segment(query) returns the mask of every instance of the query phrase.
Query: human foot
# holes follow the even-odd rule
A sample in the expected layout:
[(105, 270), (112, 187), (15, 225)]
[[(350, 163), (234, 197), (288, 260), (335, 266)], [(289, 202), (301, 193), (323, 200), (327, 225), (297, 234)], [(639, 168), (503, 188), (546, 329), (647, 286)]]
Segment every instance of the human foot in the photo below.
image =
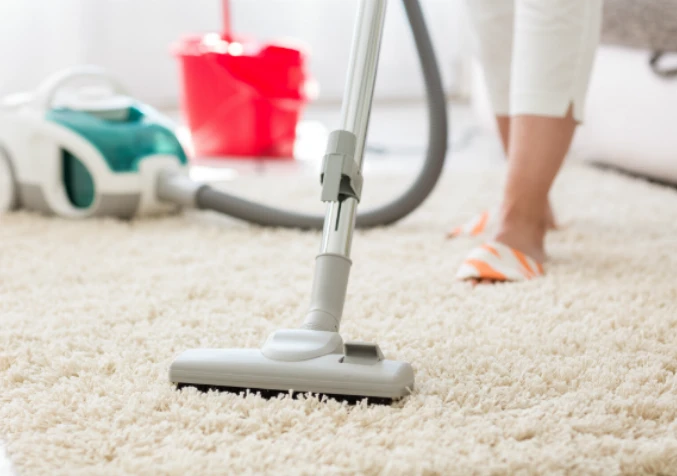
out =
[(459, 279), (471, 281), (475, 284), (525, 280), (540, 276), (544, 273), (542, 265), (546, 258), (544, 247), (544, 240), (548, 225), (543, 213), (533, 213), (533, 209), (524, 211), (506, 209), (501, 215), (500, 225), (493, 241), (472, 250), (462, 265), (457, 275)]
[(494, 237), (495, 241), (502, 243), (523, 253), (535, 260), (539, 263), (543, 263), (546, 259), (546, 255), (544, 247), (545, 236), (548, 229), (547, 220), (544, 218), (537, 218), (532, 215), (520, 213), (514, 213), (509, 211), (503, 213), (500, 225), (497, 232)]
[(497, 241), (490, 241), (472, 250), (461, 265), (457, 274), (457, 278), (475, 284), (486, 284), (502, 282), (528, 280), (544, 275), (543, 265), (520, 251)]

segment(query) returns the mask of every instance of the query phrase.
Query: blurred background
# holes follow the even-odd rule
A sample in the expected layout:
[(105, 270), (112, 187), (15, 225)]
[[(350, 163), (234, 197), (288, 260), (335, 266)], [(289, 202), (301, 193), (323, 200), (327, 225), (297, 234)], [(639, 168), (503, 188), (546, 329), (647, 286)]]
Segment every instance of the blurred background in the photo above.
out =
[[(104, 67), (123, 82), (135, 97), (165, 111), (183, 125), (180, 63), (170, 50), (184, 35), (223, 31), (222, 2), (215, 0), (4, 0), (0, 1), (0, 95), (33, 89), (50, 73), (73, 65), (94, 64)], [(677, 61), (671, 51), (677, 51), (677, 0), (606, 0), (604, 39), (599, 51), (593, 76), (585, 125), (578, 132), (571, 158), (602, 163), (662, 181), (677, 182)], [(263, 41), (292, 40), (309, 51), (308, 69), (319, 87), (319, 93), (303, 111), (296, 150), (297, 158), (320, 158), (327, 131), (337, 126), (357, 0), (231, 0), (231, 19), (234, 31)], [(452, 164), (501, 163), (501, 152), (494, 134), (480, 69), (473, 61), (474, 40), (461, 0), (421, 0), (435, 45), (452, 112)], [(416, 166), (425, 146), (426, 132), (424, 96), (417, 59), (402, 6), (392, 0), (387, 16), (368, 152), (369, 157), (388, 157), (381, 169), (407, 171)], [(191, 136), (184, 126), (184, 136)]]
[[(97, 64), (115, 73), (139, 99), (164, 108), (177, 107), (180, 97), (178, 63), (170, 53), (170, 46), (184, 35), (193, 33), (220, 32), (222, 28), (221, 2), (216, 0), (21, 0), (3, 0), (0, 4), (0, 59), (4, 65), (0, 80), (0, 91), (2, 95), (36, 85), (48, 74), (66, 66), (81, 64)], [(236, 31), (264, 41), (291, 38), (306, 46), (310, 52), (311, 70), (321, 87), (321, 102), (337, 102), (341, 99), (357, 0), (231, 0), (232, 22)], [(417, 61), (403, 9), (399, 1), (392, 1), (389, 8), (380, 66), (378, 93), (380, 99), (416, 99), (424, 96)], [(434, 39), (448, 90), (452, 94), (461, 92), (463, 60), (467, 54), (464, 42), (466, 23), (461, 18), (461, 3), (451, 0), (424, 0), (428, 23)]]

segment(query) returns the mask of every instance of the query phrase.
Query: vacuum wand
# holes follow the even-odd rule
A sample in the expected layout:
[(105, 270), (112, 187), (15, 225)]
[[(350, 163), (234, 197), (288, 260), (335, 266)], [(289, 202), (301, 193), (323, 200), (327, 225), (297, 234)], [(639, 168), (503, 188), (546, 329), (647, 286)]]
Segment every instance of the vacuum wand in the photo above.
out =
[(302, 328), (338, 332), (348, 283), (348, 277), (351, 264), (350, 254), (357, 212), (362, 186), (362, 168), (364, 151), (371, 110), (387, 2), (372, 2), (366, 1), (361, 3), (355, 30), (341, 114), (341, 129), (331, 134), (323, 168), (323, 189), (322, 200), (328, 203), (325, 218), (320, 254), (317, 258), (311, 300), (311, 307)]
[[(331, 132), (322, 170), (322, 201), (327, 203), (320, 253), (317, 257), (309, 310), (300, 329), (285, 329), (274, 332), (260, 349), (197, 349), (184, 352), (170, 365), (169, 380), (181, 386), (219, 389), (232, 391), (255, 390), (275, 395), (288, 392), (322, 394), (350, 399), (395, 400), (410, 394), (414, 387), (414, 372), (410, 363), (385, 359), (377, 343), (343, 342), (339, 332), (351, 265), (350, 252), (362, 187), (362, 162), (376, 78), (387, 0), (361, 0), (354, 34), (341, 120), (341, 129)], [(171, 175), (163, 175), (158, 182), (158, 194), (177, 203), (207, 208), (217, 204), (218, 192), (207, 186), (191, 184)], [(416, 0), (405, 0), (405, 5), (414, 18), (419, 11)], [(420, 15), (412, 25), (423, 31), (425, 26)], [(246, 209), (248, 202), (243, 200), (236, 205)], [(263, 216), (262, 221), (273, 217)]]
[[(317, 257), (310, 309), (303, 324), (303, 329), (333, 332), (338, 332), (346, 294), (351, 263), (350, 250), (362, 185), (362, 163), (377, 72), (379, 54), (387, 1), (362, 2), (355, 31), (341, 114), (341, 129), (331, 133), (324, 161), (322, 175), (322, 201), (327, 203), (320, 254)], [(204, 204), (204, 197), (212, 194), (219, 195), (209, 186), (193, 182), (186, 176), (175, 172), (161, 171), (157, 185), (157, 198), (187, 207), (199, 207)]]

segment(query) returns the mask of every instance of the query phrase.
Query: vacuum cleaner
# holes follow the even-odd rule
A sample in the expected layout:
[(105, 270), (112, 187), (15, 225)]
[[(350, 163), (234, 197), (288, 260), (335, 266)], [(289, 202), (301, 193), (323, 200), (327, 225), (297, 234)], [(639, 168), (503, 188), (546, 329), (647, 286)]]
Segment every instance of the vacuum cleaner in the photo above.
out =
[[(118, 81), (101, 68), (84, 66), (57, 73), (42, 83), (34, 93), (14, 95), (0, 101), (0, 212), (21, 208), (68, 218), (82, 218), (108, 216), (127, 218), (169, 212), (188, 207), (211, 210), (263, 226), (323, 230), (325, 221), (324, 216), (303, 214), (264, 205), (235, 196), (189, 179), (185, 152), (174, 134), (172, 122), (150, 107), (132, 98)], [(324, 161), (322, 200), (338, 203), (331, 210), (354, 213), (361, 189), (362, 179), (360, 163), (372, 97), (363, 90), (373, 78), (365, 77), (367, 60), (376, 63), (378, 49), (363, 48), (366, 38), (359, 37), (357, 42), (364, 51), (354, 53), (373, 57), (354, 57), (349, 75), (342, 130), (331, 136)], [(358, 214), (356, 227), (372, 227), (392, 224), (412, 212), (425, 200), (436, 184), (444, 164), (447, 142), (447, 122), (444, 93), (431, 44), (416, 2), (404, 1), (413, 26), (426, 84), (430, 128), (427, 157), (416, 179), (402, 195), (386, 205)], [(352, 162), (346, 153), (354, 155)]]
[(187, 158), (167, 119), (151, 108), (130, 98), (120, 84), (99, 67), (78, 67), (50, 76), (34, 93), (10, 96), (0, 103), (0, 212), (21, 208), (69, 218), (84, 218), (96, 216), (113, 216), (123, 218), (169, 212), (177, 207), (170, 202), (162, 199), (157, 191), (159, 174), (183, 174), (186, 170)]
[[(213, 388), (237, 392), (248, 391), (258, 392), (266, 396), (292, 392), (318, 394), (350, 400), (368, 399), (373, 402), (389, 402), (409, 395), (414, 389), (414, 372), (410, 363), (385, 359), (377, 343), (344, 342), (339, 332), (351, 264), (350, 249), (362, 184), (361, 167), (375, 81), (387, 0), (361, 0), (355, 28), (342, 113), (341, 128), (331, 133), (327, 153), (324, 160), (321, 199), (328, 203), (320, 253), (317, 257), (309, 309), (301, 328), (279, 330), (270, 335), (261, 349), (199, 349), (184, 351), (170, 366), (169, 379), (180, 386), (192, 386), (204, 389)], [(426, 79), (432, 132), (431, 156), (443, 158), (446, 151), (446, 106), (436, 62), (419, 3), (415, 0), (404, 0), (404, 5), (414, 34)], [(433, 182), (425, 182), (425, 187), (386, 208), (392, 219), (417, 200), (414, 194), (429, 191), (439, 175), (438, 168)], [(374, 216), (367, 215), (363, 222), (370, 223)]]
[(387, 0), (361, 0), (356, 22), (339, 129), (330, 134), (321, 174), (321, 201), (328, 203), (324, 217), (298, 213), (259, 204), (191, 180), (187, 174), (187, 157), (173, 130), (173, 124), (154, 109), (131, 98), (122, 85), (99, 67), (80, 67), (51, 76), (34, 93), (9, 97), (0, 102), (0, 212), (22, 208), (68, 218), (111, 216), (125, 218), (169, 212), (188, 207), (215, 211), (259, 225), (323, 230), (321, 252), (317, 257), (310, 309), (300, 329), (280, 330), (272, 334), (261, 349), (201, 349), (185, 351), (170, 365), (169, 380), (181, 386), (189, 386), (321, 394), (395, 400), (412, 392), (415, 377), (410, 363), (386, 360), (377, 344), (342, 341), (339, 331), (351, 264), (350, 251), (354, 228), (389, 225), (412, 212), (427, 198), (441, 175), (447, 148), (446, 100), (432, 44), (418, 0), (403, 0), (418, 52), (425, 82), (430, 126), (426, 161), (414, 182), (401, 196), (381, 207), (357, 214), (363, 184), (362, 165), (386, 9)]

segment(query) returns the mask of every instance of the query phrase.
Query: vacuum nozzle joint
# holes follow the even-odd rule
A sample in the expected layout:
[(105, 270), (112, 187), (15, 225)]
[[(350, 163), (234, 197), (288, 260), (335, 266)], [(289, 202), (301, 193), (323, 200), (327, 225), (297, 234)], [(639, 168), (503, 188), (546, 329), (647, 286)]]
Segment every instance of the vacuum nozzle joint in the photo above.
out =
[(357, 139), (354, 133), (343, 130), (337, 130), (330, 134), (326, 153), (324, 157), (321, 181), (323, 185), (321, 199), (324, 202), (339, 201), (351, 197), (360, 200), (363, 181), (359, 165), (355, 161)]

